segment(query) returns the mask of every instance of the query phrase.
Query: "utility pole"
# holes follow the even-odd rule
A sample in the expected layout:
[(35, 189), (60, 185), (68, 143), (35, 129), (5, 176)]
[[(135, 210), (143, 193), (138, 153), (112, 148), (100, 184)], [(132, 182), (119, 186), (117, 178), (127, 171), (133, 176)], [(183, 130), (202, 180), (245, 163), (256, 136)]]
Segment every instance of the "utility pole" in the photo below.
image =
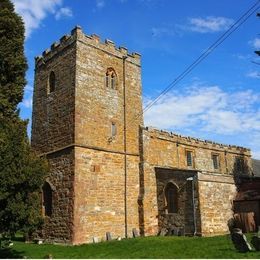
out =
[[(259, 57), (260, 55), (260, 50), (256, 50), (255, 52)], [(256, 16), (260, 18), (260, 13), (257, 13)], [(255, 62), (256, 64), (260, 65), (260, 64)]]

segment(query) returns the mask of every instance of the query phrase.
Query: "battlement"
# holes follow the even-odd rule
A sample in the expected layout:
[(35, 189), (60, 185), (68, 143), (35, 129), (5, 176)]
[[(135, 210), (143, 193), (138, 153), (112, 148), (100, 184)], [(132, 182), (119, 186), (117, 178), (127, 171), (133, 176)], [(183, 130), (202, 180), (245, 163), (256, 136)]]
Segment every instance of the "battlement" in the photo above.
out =
[(184, 136), (174, 133), (163, 130), (160, 130), (156, 128), (152, 127), (144, 127), (143, 130), (147, 131), (150, 135), (151, 136), (157, 138), (163, 138), (166, 140), (170, 140), (180, 144), (192, 145), (197, 146), (213, 149), (225, 150), (236, 153), (241, 153), (250, 155), (250, 149), (238, 146), (219, 143), (214, 142), (209, 140), (205, 140), (188, 136)]
[(77, 41), (88, 45), (120, 58), (127, 57), (126, 61), (133, 63), (140, 66), (140, 61), (141, 55), (135, 52), (129, 53), (127, 48), (120, 46), (116, 47), (115, 43), (111, 40), (107, 39), (103, 42), (101, 40), (99, 36), (95, 34), (89, 35), (84, 34), (80, 26), (76, 26), (73, 30), (72, 28), (70, 35), (66, 35), (62, 36), (58, 42), (54, 42), (51, 47), (43, 51), (41, 55), (35, 57), (36, 66), (39, 67), (50, 59), (58, 53), (59, 53), (67, 47)]

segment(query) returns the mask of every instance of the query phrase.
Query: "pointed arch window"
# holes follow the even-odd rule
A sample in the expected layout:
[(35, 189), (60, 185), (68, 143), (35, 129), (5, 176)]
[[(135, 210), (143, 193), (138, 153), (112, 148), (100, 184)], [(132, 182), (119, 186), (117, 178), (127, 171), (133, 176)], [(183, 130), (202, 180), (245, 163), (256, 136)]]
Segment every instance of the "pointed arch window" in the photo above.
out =
[(49, 183), (47, 182), (45, 182), (42, 188), (43, 196), (43, 207), (44, 215), (50, 217), (51, 217), (52, 213), (52, 189)]
[(166, 207), (168, 211), (168, 213), (177, 213), (178, 211), (178, 187), (174, 184), (170, 182), (170, 183), (167, 184), (165, 190), (165, 195)]
[(117, 89), (117, 77), (114, 69), (112, 68), (108, 68), (106, 72), (105, 79), (105, 85), (107, 88), (116, 89)]

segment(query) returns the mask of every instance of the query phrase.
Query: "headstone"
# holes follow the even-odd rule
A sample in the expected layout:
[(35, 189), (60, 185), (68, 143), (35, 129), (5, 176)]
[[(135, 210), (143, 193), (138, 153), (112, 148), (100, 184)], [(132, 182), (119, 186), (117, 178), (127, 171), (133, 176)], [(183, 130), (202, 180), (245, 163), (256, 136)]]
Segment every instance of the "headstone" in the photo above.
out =
[(166, 236), (168, 232), (169, 231), (165, 228), (162, 228), (159, 233), (158, 235), (161, 236)]
[(98, 238), (97, 237), (93, 237), (93, 243), (98, 243)]
[(253, 236), (251, 242), (251, 243), (256, 251), (260, 251), (260, 237), (258, 236)]
[(243, 234), (241, 229), (236, 228), (234, 228), (231, 234), (231, 238), (234, 245), (236, 249), (240, 252), (244, 253), (249, 251), (252, 250), (251, 247), (247, 241), (247, 240), (244, 234)]
[(179, 228), (178, 236), (184, 236), (185, 234), (184, 227), (180, 227), (182, 228)]
[(174, 228), (173, 227), (169, 227), (168, 230), (167, 234), (165, 235), (169, 236), (172, 236), (174, 233)]
[(178, 236), (179, 232), (179, 228), (178, 227), (174, 227), (173, 230), (173, 234), (174, 236)]
[(111, 233), (110, 232), (106, 232), (106, 239), (107, 241), (111, 241), (112, 239)]
[(133, 231), (133, 236), (134, 238), (139, 237), (139, 234), (137, 230), (135, 229), (137, 228), (133, 228), (132, 233)]

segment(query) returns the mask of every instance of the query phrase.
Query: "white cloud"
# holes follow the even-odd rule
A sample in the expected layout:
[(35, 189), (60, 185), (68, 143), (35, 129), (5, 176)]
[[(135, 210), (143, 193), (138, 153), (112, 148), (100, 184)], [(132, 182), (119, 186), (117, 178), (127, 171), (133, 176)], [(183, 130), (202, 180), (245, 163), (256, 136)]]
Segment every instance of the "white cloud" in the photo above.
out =
[(68, 17), (73, 17), (73, 13), (71, 9), (72, 8), (67, 7), (63, 7), (61, 8), (56, 12), (55, 17), (56, 20), (60, 20), (61, 18)]
[(31, 110), (32, 106), (32, 96), (31, 96), (27, 98), (24, 98), (21, 104), (22, 106), (26, 108), (30, 108)]
[(260, 72), (256, 71), (253, 71), (248, 73), (247, 72), (246, 76), (252, 78), (258, 78), (259, 80), (260, 76)]
[(249, 42), (249, 44), (251, 44), (255, 49), (259, 49), (260, 47), (260, 38), (255, 38), (254, 40)]
[(171, 36), (175, 35), (175, 30), (169, 27), (165, 27), (167, 26), (163, 27), (153, 27), (151, 30), (153, 38), (154, 37), (159, 37), (163, 35), (166, 35)]
[[(249, 90), (232, 93), (225, 92), (217, 86), (193, 86), (188, 88), (181, 94), (177, 92), (173, 92), (165, 96), (149, 110), (145, 114), (145, 124), (161, 128), (172, 129), (197, 128), (207, 132), (228, 135), (251, 131), (260, 131), (260, 108), (257, 109), (255, 105), (260, 102), (260, 94), (256, 94)], [(149, 103), (149, 98), (145, 103)]]
[(233, 19), (222, 17), (217, 17), (209, 16), (205, 18), (190, 18), (189, 21), (189, 26), (185, 29), (188, 29), (192, 31), (201, 33), (216, 32), (227, 30), (234, 22)]
[(57, 8), (61, 6), (62, 4), (62, 0), (12, 0), (15, 6), (15, 8), (16, 12), (20, 14), (24, 20), (26, 32), (26, 36), (27, 38), (31, 35), (32, 31), (37, 29), (40, 25), (42, 20), (49, 14), (55, 14)]
[(102, 9), (105, 5), (105, 1), (103, 0), (96, 0), (96, 6), (98, 9)]
[(28, 83), (25, 87), (25, 92), (28, 93), (32, 93), (33, 91), (33, 87), (30, 85)]

